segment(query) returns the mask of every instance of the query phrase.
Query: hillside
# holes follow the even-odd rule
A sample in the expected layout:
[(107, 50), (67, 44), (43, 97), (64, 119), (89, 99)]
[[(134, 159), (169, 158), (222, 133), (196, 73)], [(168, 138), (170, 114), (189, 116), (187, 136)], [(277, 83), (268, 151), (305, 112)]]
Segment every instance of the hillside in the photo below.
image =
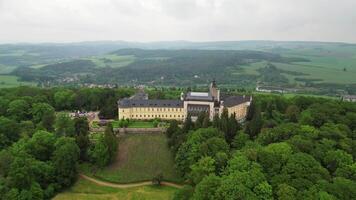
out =
[[(130, 85), (143, 84), (157, 86), (188, 86), (205, 84), (215, 78), (223, 87), (244, 88), (252, 89), (258, 86), (273, 86), (287, 88), (305, 93), (312, 93), (333, 95), (337, 94), (356, 93), (356, 82), (354, 78), (356, 71), (356, 45), (343, 43), (304, 42), (253, 41), (209, 42), (188, 42), (184, 41), (143, 43), (113, 42), (94, 42), (63, 44), (21, 45), (0, 45), (0, 73), (15, 75), (22, 80), (50, 85), (107, 84)], [(267, 67), (272, 64), (277, 70)]]

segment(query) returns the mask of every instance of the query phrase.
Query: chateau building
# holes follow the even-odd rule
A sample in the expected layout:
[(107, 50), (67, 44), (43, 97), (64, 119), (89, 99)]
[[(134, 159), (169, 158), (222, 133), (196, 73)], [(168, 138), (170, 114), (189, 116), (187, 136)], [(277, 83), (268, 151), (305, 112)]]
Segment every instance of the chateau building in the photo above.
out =
[(235, 114), (237, 120), (243, 120), (246, 116), (248, 108), (252, 100), (252, 96), (229, 96), (221, 99), (220, 92), (214, 80), (210, 85), (209, 92), (189, 92), (185, 94), (181, 93), (181, 100), (168, 100), (148, 99), (148, 96), (140, 92), (134, 96), (129, 98), (125, 98), (118, 101), (118, 115), (119, 119), (130, 119), (145, 120), (157, 118), (165, 120), (170, 120), (174, 119), (180, 121), (184, 121), (189, 114), (194, 122), (197, 118), (201, 112), (208, 112), (211, 121), (216, 114), (220, 115), (225, 107), (229, 114)]

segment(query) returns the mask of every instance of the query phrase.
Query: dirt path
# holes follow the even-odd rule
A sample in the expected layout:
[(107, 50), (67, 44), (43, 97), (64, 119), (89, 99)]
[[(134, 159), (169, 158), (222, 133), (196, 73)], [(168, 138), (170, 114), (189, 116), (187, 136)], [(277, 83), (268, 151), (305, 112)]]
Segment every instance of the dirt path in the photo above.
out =
[[(89, 177), (83, 174), (80, 174), (80, 178), (81, 177), (94, 183), (103, 186), (105, 186), (117, 188), (128, 188), (135, 187), (152, 185), (152, 182), (150, 181), (146, 181), (135, 183), (122, 184), (106, 182), (104, 181), (98, 180), (94, 178)], [(175, 183), (163, 181), (163, 182), (160, 183), (165, 186), (169, 186), (177, 188), (181, 188), (184, 186)]]

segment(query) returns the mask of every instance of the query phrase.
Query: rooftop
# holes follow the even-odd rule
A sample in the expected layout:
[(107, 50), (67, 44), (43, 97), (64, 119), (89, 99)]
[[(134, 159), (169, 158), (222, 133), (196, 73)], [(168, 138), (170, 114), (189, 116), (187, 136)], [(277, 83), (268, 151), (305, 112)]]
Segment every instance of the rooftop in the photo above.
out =
[(184, 100), (199, 101), (213, 101), (213, 98), (210, 93), (204, 92), (188, 92), (186, 95)]
[(244, 103), (251, 101), (251, 96), (247, 96), (243, 95), (245, 96), (230, 96), (223, 99), (223, 105), (227, 107), (231, 107)]

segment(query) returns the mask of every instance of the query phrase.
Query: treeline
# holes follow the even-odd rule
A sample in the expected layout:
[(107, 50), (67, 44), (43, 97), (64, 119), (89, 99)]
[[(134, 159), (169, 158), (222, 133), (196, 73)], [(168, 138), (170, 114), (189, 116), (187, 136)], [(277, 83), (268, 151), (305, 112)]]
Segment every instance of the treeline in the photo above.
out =
[(282, 200), (305, 199), (356, 199), (356, 165), (355, 161), (356, 153), (356, 104), (326, 99), (299, 96), (289, 99), (278, 96), (268, 95), (255, 96), (248, 114), (246, 122), (242, 124), (237, 123), (233, 118), (224, 114), (220, 118), (216, 117), (212, 123), (202, 116), (195, 124), (188, 118), (181, 128), (173, 121), (167, 131), (170, 146), (174, 154), (177, 168), (189, 184), (175, 194), (175, 199), (222, 199), (278, 199)]
[[(99, 167), (105, 166), (111, 162), (115, 156), (117, 150), (118, 142), (111, 126), (107, 126), (105, 132), (94, 139), (90, 139), (88, 122), (86, 118), (70, 118), (67, 111), (74, 109), (87, 110), (104, 108), (110, 105), (109, 97), (125, 96), (131, 93), (131, 89), (65, 89), (61, 88), (45, 89), (22, 87), (19, 88), (5, 89), (0, 90), (0, 200), (25, 199), (50, 199), (58, 192), (72, 185), (77, 177), (78, 162), (90, 162)], [(110, 112), (116, 112), (116, 107)]]
[(26, 120), (31, 118), (31, 107), (37, 103), (45, 103), (53, 107), (55, 111), (64, 111), (62, 110), (71, 111), (100, 111), (99, 115), (103, 118), (113, 118), (117, 117), (117, 100), (133, 95), (136, 91), (132, 88), (120, 88), (114, 89), (92, 88), (51, 88), (45, 89), (29, 87), (17, 87), (19, 88), (0, 89), (0, 115), (9, 117), (13, 119), (12, 115), (15, 114), (22, 113), (19, 118), (22, 120)]

